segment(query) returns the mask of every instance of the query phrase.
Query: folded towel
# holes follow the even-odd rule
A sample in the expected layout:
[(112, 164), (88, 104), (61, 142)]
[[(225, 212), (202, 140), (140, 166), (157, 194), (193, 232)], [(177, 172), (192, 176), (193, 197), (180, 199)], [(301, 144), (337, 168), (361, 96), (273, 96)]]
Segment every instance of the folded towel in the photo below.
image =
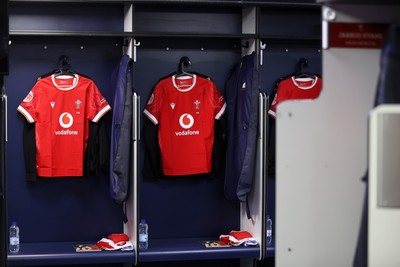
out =
[(243, 244), (245, 246), (250, 246), (257, 245), (258, 243), (249, 232), (245, 231), (232, 231), (227, 235), (220, 235), (220, 241), (225, 242), (223, 243), (229, 244), (233, 246), (238, 246)]
[(128, 235), (124, 234), (112, 234), (107, 237), (108, 238), (103, 238), (97, 242), (97, 244), (101, 249), (106, 250), (116, 250), (129, 251), (133, 250), (133, 245), (131, 241), (129, 241), (129, 239)]

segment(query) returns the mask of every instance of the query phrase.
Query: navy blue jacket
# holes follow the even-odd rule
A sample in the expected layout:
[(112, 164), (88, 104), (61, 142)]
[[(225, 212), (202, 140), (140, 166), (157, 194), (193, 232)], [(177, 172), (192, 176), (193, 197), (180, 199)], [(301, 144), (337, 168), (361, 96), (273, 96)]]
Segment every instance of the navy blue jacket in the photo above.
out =
[(114, 70), (112, 79), (114, 87), (113, 89), (114, 97), (112, 122), (111, 135), (110, 158), (110, 193), (112, 198), (117, 202), (121, 203), (127, 199), (129, 191), (130, 170), (131, 162), (131, 146), (132, 124), (132, 95), (133, 91), (132, 78), (132, 60), (128, 55), (124, 55), (120, 60), (118, 67)]
[(227, 199), (244, 202), (246, 201), (252, 185), (255, 167), (255, 161), (257, 141), (258, 117), (258, 96), (259, 92), (258, 87), (256, 59), (255, 53), (242, 57), (240, 66), (238, 66), (226, 84), (225, 89), (225, 96), (227, 104), (227, 148), (225, 180), (224, 192)]

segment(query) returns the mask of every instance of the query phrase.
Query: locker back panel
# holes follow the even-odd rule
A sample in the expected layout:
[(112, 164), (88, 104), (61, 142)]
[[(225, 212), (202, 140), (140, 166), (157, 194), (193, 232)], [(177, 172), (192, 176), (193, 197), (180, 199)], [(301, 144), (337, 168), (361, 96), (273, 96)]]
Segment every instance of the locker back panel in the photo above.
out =
[(9, 95), (8, 129), (9, 139), (7, 146), (7, 155), (8, 215), (10, 221), (17, 221), (21, 230), (21, 242), (41, 242), (87, 240), (97, 240), (110, 234), (122, 231), (122, 207), (114, 203), (109, 195), (108, 177), (104, 174), (100, 177), (76, 178), (39, 179), (35, 182), (26, 182), (25, 177), (25, 171), (22, 142), (22, 134), (24, 119), (16, 109), (19, 104), (25, 97), (33, 86), (37, 77), (57, 68), (59, 56), (64, 54), (69, 57), (72, 70), (86, 75), (92, 78), (109, 103), (112, 104), (110, 79), (112, 70), (119, 60), (121, 52), (120, 47), (116, 45), (119, 41), (112, 38), (91, 38), (53, 37), (49, 38), (13, 37), (10, 49), (11, 56), (10, 67), (10, 74), (6, 81), (6, 85)]
[[(141, 181), (140, 192), (140, 202), (141, 217), (146, 219), (149, 225), (150, 239), (155, 238), (215, 237), (240, 227), (239, 204), (227, 201), (224, 196), (223, 186), (224, 180), (224, 173), (215, 179), (208, 179), (204, 177), (181, 178), (169, 180), (162, 180), (155, 182), (147, 182)], [(203, 38), (199, 39), (182, 39), (178, 38), (164, 39), (138, 38), (141, 44), (138, 50), (138, 59), (136, 65), (136, 88), (142, 96), (140, 105), (144, 108), (153, 88), (159, 79), (177, 70), (179, 61), (182, 56), (188, 56), (193, 64), (186, 70), (194, 71), (211, 76), (220, 91), (224, 93), (224, 85), (229, 77), (231, 69), (240, 61), (240, 40), (220, 40)]]

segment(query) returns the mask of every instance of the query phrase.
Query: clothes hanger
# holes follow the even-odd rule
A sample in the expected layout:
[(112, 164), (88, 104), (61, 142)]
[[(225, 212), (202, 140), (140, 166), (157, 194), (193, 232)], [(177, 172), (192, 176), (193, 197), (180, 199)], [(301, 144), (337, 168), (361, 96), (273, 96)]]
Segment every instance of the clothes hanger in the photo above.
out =
[(190, 59), (186, 56), (185, 56), (180, 59), (180, 62), (178, 66), (178, 71), (179, 72), (175, 73), (175, 77), (179, 77), (186, 76), (193, 77), (193, 74), (186, 71), (185, 68), (186, 68), (191, 65), (191, 63)]
[(305, 68), (309, 66), (308, 60), (305, 58), (301, 58), (298, 63), (298, 71), (293, 75), (295, 79), (302, 78), (310, 78), (314, 80), (318, 77), (318, 75), (304, 71), (304, 67)]
[(273, 89), (271, 93), (270, 102), (269, 104), (271, 105), (279, 85), (283, 80), (290, 79), (295, 79), (307, 78), (311, 79), (315, 81), (316, 77), (321, 78), (320, 74), (306, 72), (305, 73), (304, 68), (309, 66), (308, 59), (304, 58), (300, 58), (300, 59), (297, 64), (297, 71), (295, 72), (281, 77), (276, 80)]
[(39, 80), (49, 76), (54, 75), (54, 77), (65, 75), (70, 76), (75, 78), (76, 76), (77, 75), (91, 79), (90, 77), (84, 74), (70, 70), (70, 62), (67, 56), (63, 55), (59, 57), (59, 68), (57, 69), (55, 69), (49, 72), (44, 74), (37, 77), (37, 80)]
[(70, 70), (70, 63), (69, 59), (66, 55), (62, 55), (59, 59), (59, 69), (54, 72), (54, 77), (59, 77), (57, 76), (65, 75), (75, 77), (76, 73)]

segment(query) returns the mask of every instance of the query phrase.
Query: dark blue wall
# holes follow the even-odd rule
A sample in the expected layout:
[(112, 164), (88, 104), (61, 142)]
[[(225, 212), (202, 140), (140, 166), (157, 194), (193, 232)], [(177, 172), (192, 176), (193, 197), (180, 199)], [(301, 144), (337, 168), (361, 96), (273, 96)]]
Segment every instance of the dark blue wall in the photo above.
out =
[(92, 78), (106, 98), (111, 103), (110, 79), (112, 70), (117, 63), (121, 55), (120, 46), (116, 46), (119, 41), (112, 38), (54, 37), (13, 37), (10, 49), (10, 74), (6, 79), (6, 87), (8, 98), (7, 184), (8, 200), (8, 222), (17, 221), (21, 230), (21, 242), (38, 242), (92, 240), (98, 240), (113, 233), (122, 231), (122, 209), (120, 205), (115, 204), (109, 196), (108, 177), (40, 179), (36, 182), (26, 182), (25, 177), (25, 169), (22, 142), (22, 132), (24, 119), (16, 109), (19, 104), (25, 97), (33, 86), (37, 77), (54, 69), (58, 68), (58, 58), (64, 54), (70, 58), (72, 70), (82, 73)]
[[(149, 225), (151, 238), (219, 237), (220, 234), (225, 234), (232, 230), (240, 229), (239, 205), (225, 199), (223, 190), (224, 174), (212, 180), (202, 177), (165, 180), (154, 182), (142, 182), (140, 188), (140, 205), (141, 217), (146, 219)], [(240, 41), (236, 40), (197, 38), (192, 39), (170, 38), (138, 38), (141, 44), (138, 50), (138, 57), (136, 65), (136, 89), (141, 96), (142, 111), (152, 91), (159, 79), (177, 70), (181, 56), (188, 56), (193, 64), (186, 70), (195, 71), (210, 76), (223, 94), (225, 82), (228, 78), (232, 69), (240, 62)]]

